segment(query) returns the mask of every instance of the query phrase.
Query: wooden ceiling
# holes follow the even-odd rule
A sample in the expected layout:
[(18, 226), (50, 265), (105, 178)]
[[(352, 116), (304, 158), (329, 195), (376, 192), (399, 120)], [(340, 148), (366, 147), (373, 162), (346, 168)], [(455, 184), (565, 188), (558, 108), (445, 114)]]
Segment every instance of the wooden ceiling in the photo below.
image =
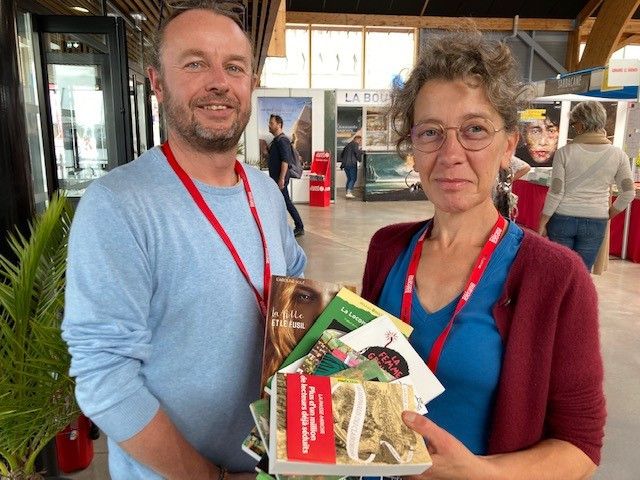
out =
[[(570, 32), (570, 56), (565, 63), (569, 69), (577, 67), (577, 51), (581, 42), (585, 42), (594, 30), (598, 34), (595, 42), (587, 42), (586, 55), (596, 62), (612, 49), (632, 43), (640, 43), (640, 24), (639, 0), (496, 0), (488, 1), (466, 0), (323, 0), (236, 0), (245, 6), (247, 28), (253, 40), (256, 64), (261, 68), (266, 57), (279, 6), (284, 2), (287, 22), (344, 25), (399, 26), (421, 28), (442, 28), (455, 23), (457, 17), (473, 17), (482, 30), (510, 30), (514, 28), (514, 20), (517, 14), (519, 30), (546, 30)], [(101, 15), (105, 13), (122, 16), (126, 21), (130, 62), (137, 66), (148, 65), (148, 52), (151, 38), (158, 27), (162, 6), (166, 0), (22, 0), (18, 3), (35, 5), (45, 13), (69, 15)], [(137, 13), (143, 14), (146, 20), (135, 20)], [(79, 12), (72, 7), (83, 7), (88, 13)], [(602, 49), (605, 43), (607, 52)]]
[[(123, 17), (127, 26), (127, 44), (130, 62), (137, 66), (148, 65), (148, 56), (151, 39), (158, 28), (161, 12), (164, 18), (168, 12), (164, 0), (29, 0), (24, 2), (18, 2), (24, 4), (23, 8), (37, 13), (63, 15), (115, 15)], [(252, 39), (255, 53), (256, 65), (263, 65), (280, 0), (238, 0), (237, 3), (244, 5), (247, 27)], [(144, 21), (137, 15), (142, 13)], [(79, 11), (75, 6), (87, 11)]]

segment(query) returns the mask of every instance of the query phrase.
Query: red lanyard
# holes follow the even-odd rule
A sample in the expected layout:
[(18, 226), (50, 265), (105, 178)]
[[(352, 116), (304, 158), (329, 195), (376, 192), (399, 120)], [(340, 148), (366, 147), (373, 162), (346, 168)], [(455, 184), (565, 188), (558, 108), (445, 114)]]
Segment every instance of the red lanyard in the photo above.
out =
[[(506, 219), (500, 215), (477, 259), (462, 295), (456, 306), (453, 314), (448, 324), (436, 339), (427, 360), (427, 364), (432, 372), (436, 371), (439, 359), (448, 335), (458, 314), (466, 304), (483, 275), (500, 238), (507, 225)], [(418, 240), (411, 258), (407, 272), (401, 307), (401, 319), (407, 323), (411, 324), (411, 309), (415, 277), (425, 239), (429, 236), (433, 224), (432, 221)]]
[(192, 180), (175, 159), (168, 142), (162, 144), (162, 149), (170, 165), (190, 194), (196, 204), (221, 238), (231, 254), (241, 272), (252, 289), (264, 320), (266, 318), (271, 272), (267, 242), (255, 204), (250, 185), (245, 172), (240, 162), (236, 161), (234, 168), (235, 172), (242, 180), (250, 209), (262, 239), (264, 264), (263, 270), (264, 274), (263, 285), (264, 295), (261, 294), (251, 280), (248, 272), (232, 242), (225, 230), (207, 204)]

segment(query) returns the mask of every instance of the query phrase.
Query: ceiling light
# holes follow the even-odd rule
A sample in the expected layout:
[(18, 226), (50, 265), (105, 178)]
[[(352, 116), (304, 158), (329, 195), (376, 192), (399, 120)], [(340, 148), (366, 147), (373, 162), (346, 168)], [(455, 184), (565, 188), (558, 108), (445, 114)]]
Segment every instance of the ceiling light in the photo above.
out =
[(75, 6), (70, 8), (72, 8), (72, 9), (82, 13), (90, 13), (88, 9), (87, 9), (83, 7)]
[(137, 22), (146, 21), (147, 19), (146, 15), (145, 15), (142, 13), (137, 12), (133, 12), (129, 15)]

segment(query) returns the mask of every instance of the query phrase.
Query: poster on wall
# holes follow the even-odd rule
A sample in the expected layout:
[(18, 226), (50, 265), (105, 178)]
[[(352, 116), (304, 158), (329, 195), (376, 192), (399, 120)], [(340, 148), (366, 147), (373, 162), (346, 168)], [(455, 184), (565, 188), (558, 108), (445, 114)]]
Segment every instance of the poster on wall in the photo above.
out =
[(532, 166), (537, 167), (551, 167), (554, 154), (558, 146), (558, 142), (560, 119), (561, 105), (559, 102), (554, 104), (533, 104), (531, 108), (520, 112), (520, 119), (519, 123), (520, 133), (520, 142), (515, 155), (520, 158)]
[(273, 135), (269, 131), (268, 127), (269, 119), (272, 114), (281, 116), (283, 120), (283, 131), (290, 140), (302, 159), (304, 169), (309, 169), (311, 164), (312, 156), (312, 97), (258, 97), (258, 130), (260, 161), (259, 168), (267, 169), (268, 149), (273, 139)]
[(367, 108), (366, 113), (366, 137), (364, 140), (364, 149), (371, 149), (384, 150), (388, 149), (388, 141), (389, 136), (388, 129), (388, 121), (387, 116), (382, 108)]
[(342, 150), (353, 138), (357, 133), (361, 133), (363, 116), (362, 111), (362, 107), (338, 107), (337, 111), (336, 140), (336, 144), (338, 155)]
[[(605, 109), (607, 117), (605, 127), (607, 138), (612, 142), (613, 142), (615, 130), (618, 102), (600, 102)], [(571, 142), (576, 136), (576, 132), (573, 126), (569, 125), (568, 135), (567, 142)], [(570, 110), (571, 110), (580, 102), (571, 102), (570, 106)]]
[(387, 201), (410, 200), (422, 200), (426, 199), (424, 192), (416, 186), (420, 180), (419, 175), (413, 169), (414, 161), (411, 155), (404, 159), (394, 152), (367, 152), (365, 156), (365, 176), (364, 201)]

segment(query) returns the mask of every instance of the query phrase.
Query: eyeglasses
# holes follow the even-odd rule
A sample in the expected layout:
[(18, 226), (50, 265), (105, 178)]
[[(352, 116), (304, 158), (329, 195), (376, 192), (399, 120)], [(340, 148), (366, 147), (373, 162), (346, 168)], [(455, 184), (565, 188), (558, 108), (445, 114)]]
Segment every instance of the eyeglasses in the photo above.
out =
[(438, 122), (427, 122), (416, 125), (411, 129), (410, 136), (413, 148), (424, 153), (431, 153), (440, 149), (444, 143), (446, 139), (448, 131), (452, 129), (456, 131), (456, 136), (459, 142), (464, 149), (470, 151), (478, 151), (487, 147), (491, 144), (496, 133), (506, 128), (496, 129), (493, 123), (488, 119), (481, 117), (474, 117), (464, 121), (460, 126), (445, 126)]

